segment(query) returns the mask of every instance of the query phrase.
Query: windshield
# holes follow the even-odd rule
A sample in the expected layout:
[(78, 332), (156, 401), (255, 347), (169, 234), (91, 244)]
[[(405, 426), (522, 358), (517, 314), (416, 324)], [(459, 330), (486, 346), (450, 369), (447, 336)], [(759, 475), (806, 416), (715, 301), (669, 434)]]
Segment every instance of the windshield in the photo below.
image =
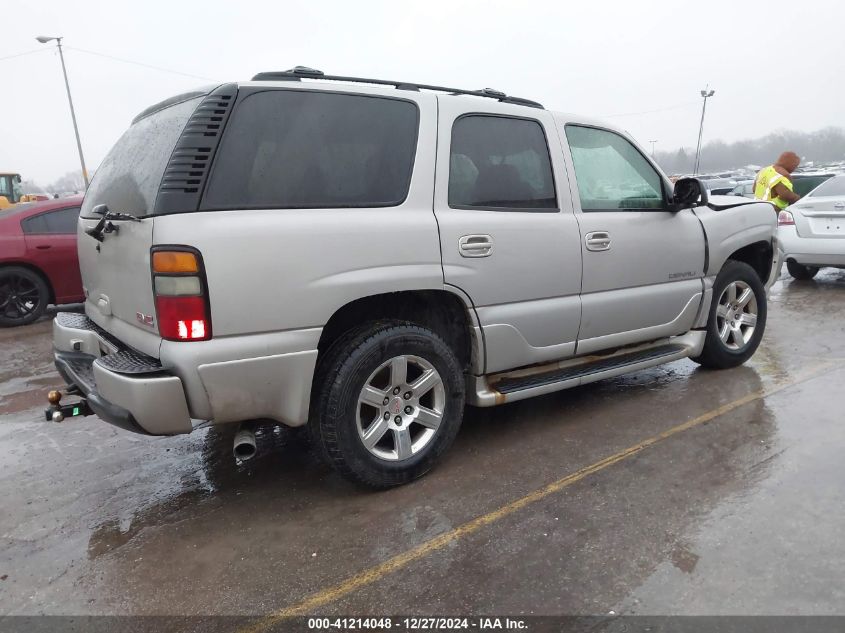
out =
[(813, 190), (808, 195), (809, 197), (830, 196), (845, 196), (845, 175), (831, 178), (824, 182)]

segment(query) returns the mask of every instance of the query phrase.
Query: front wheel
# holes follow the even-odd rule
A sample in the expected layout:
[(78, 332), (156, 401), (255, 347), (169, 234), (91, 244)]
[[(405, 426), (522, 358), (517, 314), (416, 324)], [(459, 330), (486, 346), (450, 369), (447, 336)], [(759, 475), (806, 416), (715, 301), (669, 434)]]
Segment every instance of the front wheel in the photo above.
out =
[(787, 260), (787, 270), (792, 277), (797, 280), (810, 280), (814, 278), (819, 271), (819, 267), (810, 266), (806, 266), (798, 263), (793, 260)]
[(403, 322), (381, 322), (363, 326), (349, 333), (331, 347), (321, 361), (311, 420), (312, 433), (328, 462), (347, 478), (372, 487), (383, 488), (406, 483), (426, 473), (453, 442), (462, 421), (464, 402), (463, 374), (454, 353), (437, 334), (425, 328)]
[(702, 353), (692, 359), (705, 367), (720, 369), (738, 366), (750, 358), (758, 347), (764, 332), (767, 314), (766, 294), (762, 283), (756, 272), (748, 264), (730, 259), (718, 275), (714, 283), (713, 296), (708, 317), (706, 337)]

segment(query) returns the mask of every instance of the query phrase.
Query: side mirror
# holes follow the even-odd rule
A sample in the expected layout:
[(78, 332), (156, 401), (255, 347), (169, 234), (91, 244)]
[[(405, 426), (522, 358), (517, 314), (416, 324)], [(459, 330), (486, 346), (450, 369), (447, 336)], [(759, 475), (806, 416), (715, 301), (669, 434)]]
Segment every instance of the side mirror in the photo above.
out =
[(708, 192), (700, 180), (696, 178), (689, 177), (680, 179), (675, 183), (672, 202), (673, 210), (678, 210), (706, 205), (709, 200)]

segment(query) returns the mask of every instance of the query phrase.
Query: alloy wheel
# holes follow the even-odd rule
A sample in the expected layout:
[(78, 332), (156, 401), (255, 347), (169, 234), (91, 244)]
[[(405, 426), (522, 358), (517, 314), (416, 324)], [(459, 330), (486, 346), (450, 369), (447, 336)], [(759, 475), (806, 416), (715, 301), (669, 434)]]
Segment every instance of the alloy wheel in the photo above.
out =
[(724, 345), (732, 351), (742, 350), (752, 339), (757, 324), (758, 314), (757, 298), (749, 285), (740, 279), (729, 284), (723, 291), (716, 309), (716, 325), (719, 337)]
[(433, 365), (421, 357), (410, 355), (401, 355), (385, 361), (366, 380), (358, 399), (356, 415), (356, 424), (359, 437), (367, 450), (379, 458), (390, 461), (402, 461), (416, 455), (432, 441), (443, 419), (446, 397), (445, 387), (442, 378)]
[(38, 288), (32, 280), (22, 275), (11, 274), (0, 277), (0, 315), (9, 320), (22, 320), (37, 310), (40, 300)]

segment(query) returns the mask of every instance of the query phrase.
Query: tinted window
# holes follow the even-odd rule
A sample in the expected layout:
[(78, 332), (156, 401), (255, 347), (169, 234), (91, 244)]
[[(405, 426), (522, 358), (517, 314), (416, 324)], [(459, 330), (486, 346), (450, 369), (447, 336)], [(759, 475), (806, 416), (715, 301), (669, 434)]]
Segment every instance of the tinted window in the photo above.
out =
[(578, 126), (566, 125), (566, 135), (572, 155), (582, 210), (589, 211), (634, 210), (662, 209), (664, 205), (662, 190), (662, 180), (659, 174), (644, 157), (627, 139), (611, 131)]
[(845, 175), (828, 179), (811, 192), (811, 197), (822, 196), (845, 196)]
[(185, 124), (198, 105), (199, 97), (164, 109), (134, 123), (123, 135), (111, 150), (98, 168), (84, 199), (83, 216), (92, 217), (91, 210), (95, 205), (106, 204), (110, 211), (142, 216), (153, 213), (155, 201), (166, 165)]
[(32, 216), (22, 221), (21, 225), (24, 233), (31, 234), (75, 234), (80, 211), (80, 207), (73, 207), (44, 213), (38, 215)]
[(456, 208), (515, 209), (556, 209), (557, 205), (554, 182), (546, 138), (541, 126), (537, 121), (482, 115), (472, 115), (459, 118), (453, 125), (450, 158), (449, 193), (449, 205)]
[(817, 187), (822, 183), (831, 178), (831, 175), (809, 176), (799, 176), (797, 175), (792, 177), (793, 187), (793, 191), (800, 196), (804, 196)]
[(418, 110), (414, 103), (401, 100), (309, 91), (277, 90), (257, 93), (247, 97), (237, 106), (226, 128), (203, 204), (205, 209), (260, 208), (321, 208), (390, 206), (402, 204), (408, 193), (417, 138)]

